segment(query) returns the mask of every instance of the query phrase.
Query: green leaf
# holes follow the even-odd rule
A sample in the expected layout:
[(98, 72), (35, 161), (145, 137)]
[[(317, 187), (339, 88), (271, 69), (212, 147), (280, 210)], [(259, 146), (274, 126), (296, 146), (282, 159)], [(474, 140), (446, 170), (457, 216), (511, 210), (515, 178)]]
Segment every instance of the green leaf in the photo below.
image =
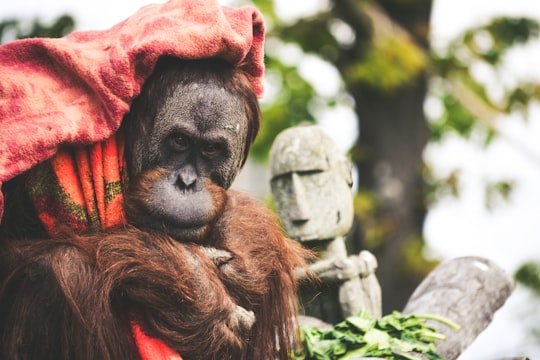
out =
[(527, 262), (520, 267), (517, 271), (514, 276), (515, 276), (516, 281), (528, 287), (532, 290), (538, 295), (540, 295), (540, 262)]
[[(377, 321), (366, 312), (361, 312), (356, 316), (350, 317), (345, 320), (346, 326), (351, 326), (356, 329), (362, 333), (364, 333), (372, 329), (376, 322)], [(339, 328), (340, 326), (338, 323), (337, 327)]]
[[(422, 354), (430, 360), (444, 360), (436, 351), (435, 342), (439, 340), (444, 340), (444, 336), (440, 334), (425, 324), (426, 319), (436, 320), (446, 324), (458, 331), (459, 326), (447, 319), (434, 315), (404, 315), (396, 311), (379, 319), (372, 317), (369, 313), (362, 311), (356, 316), (350, 317), (328, 330), (320, 330), (313, 327), (309, 328), (301, 328), (302, 342), (305, 349), (305, 360), (340, 360), (353, 359), (359, 357), (381, 357), (398, 360), (407, 359), (411, 360), (420, 359), (409, 354), (412, 353)], [(294, 360), (302, 359), (295, 356)]]

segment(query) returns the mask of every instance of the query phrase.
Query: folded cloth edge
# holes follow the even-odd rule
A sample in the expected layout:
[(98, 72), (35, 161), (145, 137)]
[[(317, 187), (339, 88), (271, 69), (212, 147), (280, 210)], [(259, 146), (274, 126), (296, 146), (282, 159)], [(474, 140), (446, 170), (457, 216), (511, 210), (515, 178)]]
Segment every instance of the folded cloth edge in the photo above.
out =
[[(257, 96), (262, 97), (264, 66), (264, 21), (260, 12), (253, 6), (235, 8), (219, 5), (216, 0), (171, 0), (165, 3), (146, 6), (122, 22), (107, 30), (75, 32), (61, 39), (29, 39), (16, 41), (0, 46), (0, 174), (0, 184), (26, 171), (51, 157), (63, 146), (82, 146), (106, 140), (116, 132), (134, 97), (138, 95), (144, 80), (148, 77), (160, 56), (169, 55), (186, 59), (221, 58), (246, 70)], [(4, 203), (3, 194), (0, 194), (0, 217), (3, 213)]]

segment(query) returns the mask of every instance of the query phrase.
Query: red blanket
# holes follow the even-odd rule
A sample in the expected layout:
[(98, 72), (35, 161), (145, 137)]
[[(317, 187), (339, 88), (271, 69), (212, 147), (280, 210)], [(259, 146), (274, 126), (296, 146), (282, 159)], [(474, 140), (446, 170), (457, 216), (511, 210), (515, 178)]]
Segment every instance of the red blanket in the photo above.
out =
[[(76, 32), (60, 39), (30, 39), (13, 42), (0, 46), (0, 184), (50, 158), (64, 145), (85, 145), (103, 141), (116, 132), (133, 98), (138, 95), (142, 84), (151, 72), (159, 56), (167, 54), (187, 59), (218, 57), (235, 64), (242, 64), (250, 75), (253, 87), (258, 95), (262, 95), (264, 25), (262, 16), (256, 8), (248, 6), (239, 9), (220, 6), (216, 0), (172, 0), (166, 3), (144, 7), (128, 19), (105, 31)], [(3, 195), (0, 193), (0, 216), (3, 211)]]
[(107, 140), (84, 147), (63, 147), (50, 159), (30, 169), (31, 176), (25, 181), (25, 187), (44, 228), (52, 237), (66, 225), (77, 233), (83, 233), (89, 230), (101, 230), (114, 227), (125, 222), (123, 207), (125, 178), (125, 168), (123, 139), (118, 132)]
[(139, 350), (141, 360), (182, 360), (181, 356), (166, 345), (165, 343), (158, 339), (147, 336), (136, 322), (132, 322), (132, 331), (134, 340), (136, 345)]

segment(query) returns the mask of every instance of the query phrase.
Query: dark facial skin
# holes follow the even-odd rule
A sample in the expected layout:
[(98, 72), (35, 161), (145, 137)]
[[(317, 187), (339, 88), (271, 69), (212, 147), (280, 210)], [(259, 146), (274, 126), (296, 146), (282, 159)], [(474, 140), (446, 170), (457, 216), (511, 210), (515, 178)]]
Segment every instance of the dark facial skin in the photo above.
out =
[[(154, 113), (145, 114), (144, 118), (136, 118), (141, 115), (136, 113), (130, 121), (143, 123), (144, 127), (134, 127), (136, 132), (128, 132), (127, 145), (131, 149), (132, 157), (128, 163), (131, 175), (126, 201), (128, 219), (131, 211), (137, 212), (137, 221), (144, 219), (145, 225), (162, 230), (182, 240), (196, 241), (204, 236), (221, 212), (226, 200), (224, 193), (230, 186), (243, 164), (245, 146), (248, 135), (248, 119), (243, 99), (226, 87), (226, 81), (221, 74), (212, 73), (208, 68), (188, 67), (180, 71), (164, 71), (160, 79), (178, 77), (177, 81), (170, 86), (166, 96), (159, 101)], [(148, 103), (153, 92), (151, 85), (142, 92), (140, 103)], [(189, 81), (179, 81), (188, 72)]]
[(190, 193), (196, 194), (203, 190), (202, 179), (208, 179), (225, 189), (229, 188), (241, 165), (242, 154), (247, 130), (247, 118), (240, 100), (215, 83), (193, 83), (186, 85), (180, 85), (171, 96), (165, 99), (155, 119), (155, 125), (150, 133), (149, 139), (138, 139), (147, 150), (141, 154), (143, 158), (142, 171), (160, 167), (169, 170), (178, 189)]

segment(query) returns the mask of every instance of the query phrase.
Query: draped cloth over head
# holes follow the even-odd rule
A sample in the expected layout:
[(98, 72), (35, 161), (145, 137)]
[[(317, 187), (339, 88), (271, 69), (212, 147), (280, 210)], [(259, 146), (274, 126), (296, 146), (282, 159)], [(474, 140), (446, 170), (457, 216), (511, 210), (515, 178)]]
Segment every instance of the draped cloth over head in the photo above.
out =
[[(116, 133), (131, 102), (140, 92), (143, 82), (150, 75), (160, 55), (170, 55), (186, 59), (219, 58), (241, 67), (247, 72), (256, 95), (262, 95), (264, 25), (262, 16), (258, 10), (251, 6), (236, 8), (221, 6), (214, 0), (171, 0), (166, 3), (146, 6), (124, 21), (107, 30), (76, 32), (60, 39), (47, 39), (39, 38), (16, 41), (0, 46), (0, 184), (30, 169), (52, 157), (62, 148), (70, 147), (75, 148), (104, 141)], [(3, 212), (4, 198), (0, 193), (0, 216)]]
[[(76, 32), (60, 39), (29, 39), (16, 41), (0, 46), (0, 185), (20, 174), (31, 170), (32, 175), (26, 185), (29, 195), (46, 230), (51, 234), (61, 223), (77, 231), (108, 228), (123, 222), (123, 140), (117, 131), (133, 99), (140, 93), (142, 84), (151, 73), (159, 57), (165, 55), (186, 59), (219, 58), (245, 69), (255, 94), (262, 96), (264, 24), (262, 16), (257, 9), (251, 6), (236, 8), (221, 6), (214, 0), (171, 0), (166, 3), (146, 6), (124, 21), (107, 30), (99, 31)], [(143, 360), (177, 360), (182, 358), (161, 340), (148, 337), (141, 329), (138, 322), (132, 321), (133, 337)], [(4, 209), (4, 194), (0, 192), (0, 217)]]

